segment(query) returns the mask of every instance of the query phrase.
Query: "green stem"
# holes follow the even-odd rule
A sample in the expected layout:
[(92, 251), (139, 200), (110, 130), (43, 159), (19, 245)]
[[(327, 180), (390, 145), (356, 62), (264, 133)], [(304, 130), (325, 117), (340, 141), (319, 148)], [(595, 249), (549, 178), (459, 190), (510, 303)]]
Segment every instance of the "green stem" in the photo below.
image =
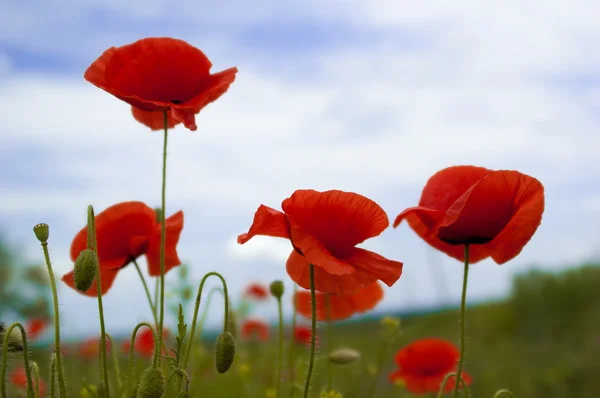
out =
[(516, 397), (513, 392), (507, 389), (502, 389), (500, 390), (499, 390), (495, 393), (494, 398), (499, 398), (504, 395), (508, 395), (507, 396), (512, 398), (516, 398)]
[(290, 398), (294, 396), (295, 389), (294, 388), (296, 371), (295, 370), (294, 361), (295, 363), (295, 346), (296, 342), (294, 336), (297, 323), (297, 314), (295, 302), (296, 298), (297, 289), (297, 285), (294, 283), (293, 298), (292, 322), (291, 329), (290, 348), (288, 362), (289, 360), (290, 384), (291, 385), (290, 392)]
[[(440, 387), (440, 391), (438, 393), (437, 398), (442, 398), (442, 397), (444, 393), (445, 387), (450, 377), (455, 376), (458, 374), (456, 372), (452, 372), (448, 374), (447, 374), (443, 380)], [(461, 383), (463, 388), (465, 398), (469, 398), (469, 394), (468, 391), (467, 386), (464, 380), (461, 375), (460, 381), (460, 385)]]
[[(100, 347), (101, 351), (100, 355), (101, 361), (101, 371), (103, 378), (106, 398), (110, 397), (109, 383), (108, 378), (108, 372), (106, 346), (106, 334), (103, 308), (100, 271), (99, 265), (96, 269), (96, 276), (95, 274), (100, 326), (101, 331), (100, 342)], [(93, 250), (98, 256), (95, 222), (95, 218), (93, 206), (89, 204), (88, 209), (87, 221), (88, 249)]]
[(315, 280), (314, 275), (314, 265), (311, 263), (309, 266), (310, 290), (311, 294), (312, 320), (311, 325), (311, 343), (309, 364), (304, 388), (304, 398), (308, 398), (310, 387), (310, 383), (314, 366), (315, 357), (316, 335), (316, 320), (317, 322), (316, 307)]
[(50, 368), (50, 398), (56, 398), (56, 354), (52, 354)]
[(160, 278), (155, 278), (154, 300), (154, 302), (153, 300), (155, 311), (157, 311), (158, 307), (159, 294), (160, 286)]
[(391, 342), (391, 338), (390, 340), (386, 340), (382, 346), (378, 356), (377, 363), (377, 373), (372, 380), (368, 391), (369, 391), (366, 397), (369, 398), (373, 397), (378, 383), (381, 370), (386, 353)]
[(0, 389), (2, 394), (2, 398), (7, 398), (6, 376), (8, 357), (8, 349), (12, 332), (16, 328), (20, 329), (23, 345), (23, 351), (24, 365), (27, 381), (27, 397), (30, 398), (34, 396), (32, 379), (30, 370), (29, 353), (27, 341), (27, 336), (24, 328), (21, 323), (15, 322), (6, 329), (4, 336), (2, 352), (2, 364), (0, 370)]
[(190, 335), (184, 358), (182, 369), (186, 369), (188, 364), (192, 346), (193, 344), (199, 308), (201, 301), (201, 297), (204, 285), (208, 277), (213, 276), (217, 276), (221, 281), (223, 286), (224, 304), (224, 321), (223, 330), (225, 333), (228, 329), (229, 301), (228, 291), (226, 282), (222, 275), (214, 271), (206, 274), (201, 281), (198, 290), (195, 306)]
[(213, 296), (215, 292), (222, 292), (223, 290), (219, 287), (214, 287), (209, 291), (208, 296), (206, 300), (206, 304), (200, 319), (198, 329), (198, 338), (200, 339), (202, 331), (203, 331), (203, 327), (205, 323)]
[(135, 267), (143, 285), (149, 304), (150, 305), (155, 324), (158, 324), (157, 314), (156, 313), (156, 309), (153, 303), (150, 291), (149, 290), (147, 283), (136, 260), (132, 258), (132, 261)]
[(279, 347), (277, 369), (276, 378), (276, 394), (277, 398), (281, 398), (281, 376), (283, 365), (283, 352), (284, 330), (283, 315), (281, 295), (277, 299), (278, 306), (279, 334), (278, 339), (279, 337), (278, 345)]
[(54, 274), (50, 259), (47, 241), (41, 243), (48, 271), (53, 297), (54, 314), (55, 344), (57, 375), (59, 387), (59, 397), (63, 398), (67, 397), (67, 392), (64, 374), (64, 370), (62, 364), (62, 355), (60, 345), (60, 318), (56, 283)]
[(157, 333), (154, 327), (150, 323), (146, 322), (142, 322), (137, 324), (132, 333), (131, 340), (129, 356), (128, 371), (128, 377), (127, 396), (130, 397), (132, 392), (131, 389), (133, 382), (133, 363), (134, 351), (137, 333), (140, 328), (145, 326), (151, 330), (153, 336), (154, 346), (154, 358), (157, 354), (161, 352), (157, 343)]
[(33, 374), (35, 382), (34, 394), (34, 398), (39, 398), (40, 392), (40, 385), (39, 368), (36, 362), (34, 360), (30, 365), (31, 371)]
[[(166, 206), (166, 176), (167, 154), (168, 132), (168, 120), (167, 111), (163, 111), (164, 129), (162, 164), (162, 178), (161, 201), (161, 212), (160, 216), (161, 220), (161, 232), (160, 255), (160, 310), (158, 332), (158, 347), (162, 347), (163, 337), (164, 313), (164, 300), (165, 282), (164, 278), (165, 270), (165, 256), (166, 234), (165, 218)], [(162, 357), (160, 354), (160, 350), (158, 350), (154, 358), (154, 367), (157, 368), (162, 361)]]
[[(461, 302), (460, 327), (460, 354), (457, 371), (457, 380), (462, 380), (462, 371), (464, 362), (465, 346), (465, 322), (466, 302), (467, 286), (468, 278), (470, 249), (469, 244), (465, 244), (464, 251), (464, 267), (463, 282)], [(454, 398), (458, 398), (458, 392), (460, 388), (460, 384), (461, 383), (457, 382), (455, 387), (454, 394)]]
[[(333, 344), (331, 315), (330, 298), (330, 294), (325, 294), (326, 314), (326, 322), (327, 344), (327, 350), (331, 353)], [(331, 361), (327, 361), (327, 390), (330, 391), (332, 390), (333, 378), (333, 372), (332, 365)]]
[(106, 335), (110, 342), (111, 348), (111, 355), (113, 362), (113, 367), (116, 375), (117, 383), (117, 397), (121, 395), (122, 387), (122, 378), (119, 363), (115, 345), (111, 335), (110, 334), (106, 334)]

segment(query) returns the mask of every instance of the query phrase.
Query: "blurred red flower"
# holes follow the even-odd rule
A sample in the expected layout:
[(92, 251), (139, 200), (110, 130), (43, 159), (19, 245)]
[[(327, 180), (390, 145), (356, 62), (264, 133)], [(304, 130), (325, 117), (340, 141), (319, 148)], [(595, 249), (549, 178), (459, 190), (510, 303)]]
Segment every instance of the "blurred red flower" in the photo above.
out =
[[(27, 377), (25, 369), (22, 367), (20, 367), (15, 369), (12, 373), (10, 378), (11, 382), (15, 387), (24, 391), (27, 389)], [(38, 392), (39, 396), (45, 396), (46, 386), (43, 380), (40, 377), (39, 381)], [(34, 384), (33, 390), (35, 391), (35, 385), (36, 381), (33, 372), (31, 375), (33, 384)]]
[[(82, 358), (87, 359), (94, 359), (99, 357), (100, 353), (100, 337), (96, 337), (86, 340), (79, 345), (79, 354)], [(111, 349), (110, 341), (107, 336), (106, 341), (106, 349), (108, 355)]]
[[(302, 325), (297, 325), (293, 331), (294, 335), (294, 340), (295, 342), (300, 344), (309, 345), (311, 344), (312, 332), (311, 327), (306, 326)], [(318, 340), (318, 335), (317, 338)]]
[(267, 287), (261, 284), (257, 283), (253, 283), (248, 285), (243, 295), (252, 299), (260, 301), (268, 299), (269, 295), (269, 291)]
[(170, 111), (170, 117), (176, 122), (182, 122), (189, 130), (196, 130), (195, 117), (204, 107), (224, 94), (235, 80), (237, 68), (231, 68), (215, 74), (210, 73), (212, 64), (203, 52), (181, 40), (165, 37), (161, 38), (146, 38), (121, 47), (110, 47), (95, 61), (91, 64), (84, 74), (84, 78), (91, 83), (133, 106), (142, 110), (156, 112), (162, 116), (162, 111)]
[[(144, 203), (132, 201), (120, 203), (112, 206), (95, 216), (98, 256), (100, 263), (100, 273), (102, 289), (102, 294), (106, 293), (112, 285), (119, 271), (133, 260), (145, 254), (148, 263), (149, 275), (154, 276), (160, 276), (160, 243), (161, 225), (156, 219), (156, 212)], [(183, 226), (183, 212), (179, 211), (166, 220), (165, 273), (176, 266), (181, 264), (176, 248)], [(70, 252), (71, 258), (74, 262), (82, 250), (87, 249), (87, 228), (83, 228), (75, 237), (72, 243)], [(73, 270), (61, 278), (67, 285), (75, 289), (73, 277)], [(95, 281), (88, 290), (82, 294), (93, 297), (97, 296)]]
[[(457, 348), (451, 342), (436, 338), (423, 338), (412, 343), (400, 350), (395, 357), (395, 361), (400, 369), (389, 375), (390, 382), (403, 381), (407, 390), (412, 393), (417, 394), (438, 393), (442, 383), (447, 374), (456, 371), (458, 361), (460, 354)], [(445, 386), (444, 392), (450, 392), (456, 387), (456, 377), (452, 376), (448, 380)], [(471, 384), (472, 380), (468, 374), (463, 371), (461, 376), (467, 385)]]
[(28, 338), (33, 341), (40, 337), (48, 326), (48, 321), (44, 319), (40, 318), (33, 318), (27, 322), (27, 324), (25, 328), (27, 332)]
[(430, 178), (422, 192), (418, 206), (406, 209), (395, 219), (394, 228), (406, 219), (413, 230), (430, 245), (456, 259), (464, 262), (464, 244), (470, 244), (470, 264), (474, 263), (490, 257), (498, 264), (502, 264), (517, 256), (532, 237), (541, 222), (544, 209), (544, 189), (541, 183), (536, 179), (516, 171), (507, 170), (495, 171), (473, 166), (454, 166), (439, 171)]
[[(154, 352), (154, 341), (152, 331), (146, 327), (141, 330), (139, 330), (136, 336), (135, 344), (134, 348), (135, 352), (142, 356), (149, 358), (153, 356)], [(124, 354), (129, 355), (131, 344), (130, 338), (123, 342), (121, 349)], [(170, 333), (168, 329), (163, 329), (163, 342), (168, 338)], [(166, 352), (163, 348), (163, 354)]]
[(269, 328), (268, 324), (262, 321), (253, 319), (248, 319), (242, 323), (241, 337), (246, 340), (252, 339), (256, 339), (260, 341), (265, 341), (269, 339)]
[(287, 260), (286, 268), (291, 279), (306, 289), (310, 289), (309, 272), (309, 264), (314, 264), (315, 290), (326, 293), (351, 293), (380, 279), (389, 286), (393, 285), (401, 275), (403, 263), (386, 259), (378, 254), (355, 246), (369, 238), (379, 235), (388, 227), (389, 221), (385, 211), (375, 202), (359, 194), (334, 190), (322, 192), (311, 190), (297, 190), (291, 197), (284, 200), (282, 204), (283, 213), (262, 204), (256, 212), (251, 226), (248, 232), (238, 236), (238, 243), (243, 244), (257, 235), (262, 235), (289, 239), (294, 249)]
[[(317, 320), (325, 322), (328, 318), (332, 321), (342, 320), (348, 318), (354, 314), (368, 311), (372, 309), (383, 299), (384, 293), (382, 288), (378, 281), (355, 292), (347, 294), (327, 294), (316, 292), (316, 308)], [(299, 314), (308, 319), (312, 319), (311, 295), (310, 291), (305, 290), (296, 292), (295, 301), (296, 309)], [(329, 303), (329, 308), (326, 307)]]

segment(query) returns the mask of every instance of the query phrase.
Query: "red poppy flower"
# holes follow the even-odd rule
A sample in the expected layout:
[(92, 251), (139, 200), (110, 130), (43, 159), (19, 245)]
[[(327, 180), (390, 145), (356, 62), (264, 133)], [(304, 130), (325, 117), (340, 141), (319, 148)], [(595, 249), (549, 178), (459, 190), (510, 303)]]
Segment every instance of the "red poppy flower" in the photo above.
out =
[(243, 339), (248, 340), (254, 338), (260, 341), (265, 341), (269, 339), (269, 326), (264, 322), (259, 320), (251, 319), (247, 319), (242, 325), (241, 335)]
[(246, 289), (244, 294), (245, 296), (259, 301), (268, 299), (269, 295), (269, 291), (267, 287), (258, 283), (251, 283)]
[[(102, 294), (106, 293), (112, 285), (119, 270), (129, 264), (133, 260), (145, 254), (148, 263), (149, 275), (154, 276), (160, 276), (160, 241), (161, 225), (157, 222), (155, 210), (141, 202), (124, 202), (112, 206), (95, 216), (98, 254), (102, 289)], [(166, 220), (165, 273), (181, 264), (176, 248), (183, 225), (183, 213), (179, 211)], [(74, 262), (81, 251), (87, 248), (87, 228), (83, 228), (75, 237), (72, 243), (70, 253)], [(61, 278), (67, 285), (75, 289), (73, 277), (73, 270)], [(88, 296), (96, 297), (96, 286), (94, 282), (84, 294)]]
[(498, 264), (502, 264), (517, 256), (532, 237), (541, 222), (544, 205), (544, 189), (541, 183), (536, 179), (516, 171), (503, 170), (495, 171), (473, 166), (455, 166), (441, 170), (429, 179), (424, 189), (418, 206), (406, 209), (395, 219), (394, 228), (406, 219), (413, 230), (430, 245), (452, 257), (464, 262), (464, 244), (470, 244), (470, 263), (474, 263), (490, 257)]
[[(392, 381), (403, 381), (407, 390), (412, 393), (417, 394), (437, 393), (441, 387), (442, 382), (448, 373), (455, 372), (460, 354), (457, 348), (451, 342), (436, 338), (425, 338), (416, 341), (405, 347), (398, 352), (395, 357), (395, 362), (399, 366), (399, 370), (390, 374), (389, 379)], [(452, 391), (456, 385), (456, 377), (453, 376), (448, 379), (444, 390), (446, 393)], [(470, 376), (463, 371), (461, 375), (467, 385), (471, 384), (472, 380)]]
[[(27, 377), (25, 369), (21, 367), (14, 369), (11, 375), (11, 382), (13, 386), (21, 390), (25, 391), (27, 388)], [(39, 381), (39, 385), (37, 386), (38, 390), (38, 396), (45, 396), (46, 386), (44, 382), (40, 377)], [(33, 389), (35, 390), (35, 386), (36, 380), (32, 373), (32, 381), (34, 385)]]
[(214, 74), (210, 74), (212, 64), (203, 52), (181, 40), (170, 38), (146, 38), (121, 47), (110, 47), (85, 71), (84, 78), (91, 83), (135, 107), (146, 111), (161, 112), (169, 109), (173, 119), (184, 124), (189, 130), (196, 130), (195, 117), (205, 106), (214, 101), (226, 92), (235, 79), (237, 71), (236, 67)]
[[(132, 114), (135, 119), (139, 122), (150, 128), (152, 131), (159, 130), (164, 130), (164, 117), (163, 112), (151, 111), (147, 111), (136, 107), (132, 107)], [(167, 128), (171, 129), (182, 122), (172, 119), (171, 111), (167, 111)]]
[(309, 345), (311, 344), (312, 332), (311, 327), (300, 325), (298, 325), (294, 330), (294, 340), (295, 342), (300, 344)]
[(39, 318), (35, 318), (28, 321), (26, 328), (29, 340), (36, 340), (45, 330), (48, 324), (46, 320)]
[[(383, 289), (379, 283), (376, 282), (355, 292), (347, 294), (330, 294), (316, 293), (316, 306), (317, 320), (325, 322), (328, 318), (332, 321), (341, 320), (348, 318), (354, 314), (368, 311), (374, 308), (382, 299), (384, 295)], [(312, 315), (311, 296), (310, 291), (305, 290), (296, 292), (295, 301), (296, 309), (299, 314), (306, 318), (311, 319)]]
[[(134, 348), (135, 352), (142, 356), (147, 357), (152, 357), (154, 353), (154, 341), (151, 329), (143, 328), (143, 330), (139, 330), (136, 337)], [(131, 344), (130, 339), (126, 339), (123, 343), (121, 347), (123, 353), (128, 355), (130, 350)], [(163, 329), (163, 335), (165, 340), (169, 337), (169, 333), (168, 329)]]
[(314, 264), (315, 290), (327, 293), (351, 293), (380, 279), (390, 287), (398, 280), (402, 271), (402, 263), (389, 260), (373, 252), (355, 246), (369, 238), (377, 236), (388, 227), (389, 221), (385, 211), (373, 201), (359, 194), (334, 190), (322, 192), (311, 190), (297, 190), (291, 197), (284, 200), (282, 204), (283, 212), (261, 205), (256, 212), (252, 225), (247, 233), (239, 235), (238, 243), (243, 244), (257, 235), (261, 235), (285, 238), (290, 240), (294, 249), (288, 259), (286, 267), (290, 277), (303, 288), (310, 289), (309, 272), (310, 263)]

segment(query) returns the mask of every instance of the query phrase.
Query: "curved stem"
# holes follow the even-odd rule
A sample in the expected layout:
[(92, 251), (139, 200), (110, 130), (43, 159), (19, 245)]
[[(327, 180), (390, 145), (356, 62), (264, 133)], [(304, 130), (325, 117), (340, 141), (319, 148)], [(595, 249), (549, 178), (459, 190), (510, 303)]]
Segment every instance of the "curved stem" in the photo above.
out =
[(117, 397), (121, 395), (122, 387), (122, 380), (119, 363), (115, 345), (111, 335), (110, 334), (106, 334), (106, 335), (110, 342), (111, 350), (111, 355), (113, 362), (113, 367), (116, 375), (117, 383)]
[(186, 369), (188, 364), (191, 350), (193, 344), (199, 308), (201, 301), (201, 297), (204, 285), (208, 277), (213, 276), (217, 276), (221, 281), (223, 286), (224, 300), (224, 321), (223, 330), (225, 333), (228, 329), (229, 301), (227, 285), (225, 280), (221, 274), (213, 271), (206, 274), (201, 281), (199, 286), (194, 310), (194, 314), (192, 322), (190, 335), (184, 358), (182, 369)]
[[(100, 327), (101, 331), (100, 342), (100, 347), (101, 351), (100, 355), (101, 361), (101, 371), (103, 378), (106, 398), (110, 398), (110, 392), (109, 388), (107, 359), (106, 346), (106, 335), (102, 297), (102, 293), (100, 271), (99, 265), (96, 269), (96, 276), (95, 274)], [(87, 224), (88, 248), (94, 251), (96, 255), (98, 255), (95, 223), (95, 218), (93, 206), (89, 205), (88, 207)]]
[(35, 382), (34, 395), (35, 398), (39, 398), (40, 392), (40, 385), (39, 368), (36, 362), (34, 360), (30, 365), (30, 369), (33, 374)]
[[(464, 362), (465, 346), (465, 323), (466, 301), (467, 288), (469, 265), (469, 254), (470, 256), (469, 244), (465, 244), (464, 251), (464, 267), (463, 282), (461, 302), (460, 329), (460, 354), (457, 371), (457, 379), (462, 381), (462, 371)], [(458, 392), (460, 388), (460, 383), (457, 382), (454, 391), (454, 398), (458, 398)]]
[[(164, 127), (163, 148), (162, 163), (162, 178), (161, 201), (161, 212), (160, 216), (161, 228), (160, 257), (160, 310), (158, 330), (158, 347), (162, 347), (163, 336), (164, 314), (164, 300), (165, 282), (164, 278), (165, 268), (165, 256), (166, 234), (165, 218), (166, 206), (166, 174), (167, 154), (168, 132), (168, 122), (167, 111), (163, 111)], [(157, 368), (163, 360), (159, 350), (154, 358), (154, 367)]]
[(203, 327), (205, 323), (214, 293), (219, 292), (223, 292), (222, 288), (218, 287), (213, 287), (209, 292), (206, 300), (206, 304), (203, 312), (199, 322), (198, 331), (198, 335), (200, 339), (201, 335), (201, 334), (203, 330)]
[(151, 295), (146, 281), (137, 262), (133, 257), (132, 261), (135, 267), (143, 285), (149, 304), (150, 305), (155, 324), (159, 325), (158, 324), (158, 321), (156, 311), (156, 309), (153, 303)]
[(281, 296), (277, 297), (278, 309), (278, 324), (279, 328), (278, 345), (278, 357), (276, 377), (276, 394), (277, 398), (281, 398), (281, 376), (283, 365), (283, 351), (284, 331), (283, 316), (282, 303)]
[(297, 322), (297, 314), (295, 302), (296, 298), (297, 289), (297, 285), (294, 283), (293, 298), (292, 323), (291, 327), (290, 348), (289, 353), (288, 364), (290, 375), (290, 384), (292, 387), (290, 390), (290, 397), (293, 397), (294, 393), (294, 388), (296, 371), (294, 366), (295, 358), (295, 344), (296, 344), (294, 336), (295, 331)]
[(137, 324), (132, 333), (130, 345), (129, 359), (128, 368), (128, 377), (127, 396), (130, 397), (131, 395), (131, 389), (133, 382), (133, 362), (135, 343), (136, 338), (138, 330), (142, 327), (147, 326), (151, 331), (153, 336), (154, 346), (154, 357), (156, 357), (158, 351), (160, 354), (160, 349), (157, 343), (157, 333), (154, 327), (150, 323), (146, 322), (142, 322)]
[(56, 364), (59, 389), (59, 396), (63, 398), (67, 397), (67, 393), (63, 367), (62, 364), (62, 356), (60, 346), (60, 320), (58, 300), (57, 290), (55, 278), (50, 259), (48, 247), (48, 242), (42, 242), (41, 245), (42, 246), (46, 264), (48, 270), (50, 283), (53, 296), (54, 316), (55, 342)]
[(52, 354), (50, 366), (50, 398), (56, 398), (56, 354)]
[(9, 342), (12, 331), (16, 328), (20, 329), (23, 343), (23, 353), (24, 365), (27, 381), (27, 396), (32, 398), (34, 394), (31, 373), (28, 350), (27, 337), (25, 330), (21, 323), (15, 322), (8, 327), (5, 331), (2, 349), (2, 364), (0, 368), (0, 388), (2, 398), (7, 398), (6, 376), (8, 357), (8, 350)]
[(309, 273), (310, 283), (312, 315), (311, 330), (311, 343), (309, 364), (304, 388), (304, 398), (308, 398), (310, 387), (310, 383), (314, 366), (315, 356), (316, 334), (316, 322), (317, 318), (316, 311), (316, 301), (315, 286), (314, 269), (314, 265), (311, 263), (309, 266)]
[(499, 398), (504, 395), (507, 395), (512, 398), (516, 398), (516, 397), (513, 392), (507, 389), (503, 389), (499, 390), (495, 393), (494, 398)]
[[(442, 398), (445, 388), (446, 384), (450, 377), (455, 376), (458, 374), (456, 372), (452, 372), (448, 374), (447, 374), (443, 380), (440, 387), (440, 391), (438, 393), (437, 398)], [(467, 386), (463, 378), (461, 376), (460, 380), (460, 384), (462, 384), (463, 389), (465, 398), (469, 398), (469, 394), (468, 391)]]

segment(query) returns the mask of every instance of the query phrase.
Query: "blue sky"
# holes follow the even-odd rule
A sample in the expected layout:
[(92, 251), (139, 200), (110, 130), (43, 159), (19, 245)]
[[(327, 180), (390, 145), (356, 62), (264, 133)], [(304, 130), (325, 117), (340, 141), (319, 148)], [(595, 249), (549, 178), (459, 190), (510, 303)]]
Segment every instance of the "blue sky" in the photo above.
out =
[[(406, 3), (388, 0), (305, 1), (299, 4), (261, 0), (253, 3), (227, 1), (205, 6), (197, 2), (140, 1), (58, 0), (42, 2), (0, 2), (0, 106), (4, 113), (0, 137), (0, 218), (3, 231), (27, 260), (43, 259), (30, 228), (40, 221), (52, 225), (51, 252), (58, 275), (73, 267), (68, 257), (69, 241), (84, 224), (86, 204), (92, 203), (98, 211), (123, 200), (142, 200), (152, 206), (159, 205), (161, 137), (133, 121), (128, 106), (82, 80), (84, 69), (108, 47), (122, 45), (147, 36), (170, 36), (184, 39), (206, 52), (217, 71), (237, 65), (238, 79), (226, 95), (200, 113), (196, 133), (178, 127), (170, 136), (167, 214), (183, 209), (186, 219), (180, 245), (180, 256), (191, 265), (194, 280), (211, 270), (223, 271), (235, 292), (253, 280), (286, 279), (284, 264), (290, 243), (264, 238), (239, 247), (234, 238), (246, 230), (259, 203), (276, 207), (298, 188), (354, 190), (379, 202), (391, 217), (417, 202), (426, 179), (437, 170), (455, 164), (474, 164), (496, 169), (516, 169), (539, 178), (546, 187), (547, 208), (541, 228), (520, 256), (502, 267), (486, 261), (473, 267), (469, 292), (472, 300), (502, 297), (508, 293), (512, 276), (535, 265), (555, 270), (599, 257), (600, 191), (600, 133), (600, 58), (596, 50), (600, 32), (596, 19), (600, 6), (584, 2), (547, 1), (542, 9), (533, 1), (510, 0), (493, 4), (467, 0)], [(430, 249), (404, 225), (364, 244), (405, 264), (404, 276), (388, 291), (380, 310), (456, 303), (460, 292), (461, 265)], [(149, 316), (134, 269), (124, 271), (105, 300), (109, 330), (126, 330)], [(61, 286), (60, 296), (64, 327), (74, 336), (98, 330), (94, 301)], [(448, 290), (441, 292), (436, 277), (448, 281)], [(258, 315), (269, 316), (274, 307), (267, 305)], [(213, 323), (221, 319), (215, 308)]]

